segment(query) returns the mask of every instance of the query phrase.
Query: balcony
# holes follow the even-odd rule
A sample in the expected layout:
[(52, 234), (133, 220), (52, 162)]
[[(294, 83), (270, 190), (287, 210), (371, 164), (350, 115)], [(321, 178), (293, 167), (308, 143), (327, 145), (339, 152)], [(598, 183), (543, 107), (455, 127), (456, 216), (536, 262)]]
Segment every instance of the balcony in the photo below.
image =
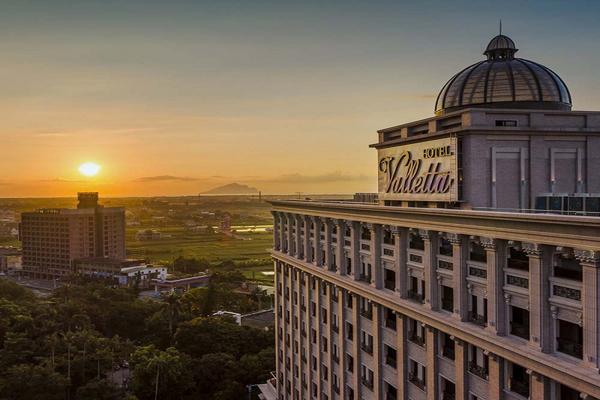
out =
[(359, 276), (359, 280), (363, 282), (369, 283), (370, 284), (372, 280), (372, 276), (369, 274), (363, 274), (362, 272)]
[(468, 321), (484, 328), (487, 324), (487, 318), (484, 316), (471, 312), (469, 312), (468, 317)]
[(508, 268), (504, 270), (506, 271), (505, 277), (507, 285), (514, 286), (519, 288), (528, 289), (529, 285), (528, 273), (529, 272), (515, 269), (508, 269)]
[(339, 333), (339, 327), (336, 323), (336, 325), (332, 325), (332, 331), (336, 333)]
[(487, 279), (487, 266), (485, 263), (474, 261), (473, 262), (472, 260), (467, 262), (468, 270), (468, 275), (475, 278), (483, 279), (483, 280)]
[(514, 379), (511, 378), (509, 381), (509, 390), (522, 396), (526, 398), (528, 398), (530, 395), (529, 387), (529, 383)]
[(424, 296), (416, 291), (414, 290), (408, 290), (407, 297), (408, 295), (408, 299), (415, 301), (422, 304), (424, 303)]
[(488, 370), (482, 366), (479, 365), (475, 362), (471, 361), (468, 365), (468, 371), (473, 374), (485, 380), (489, 379), (488, 378)]
[(577, 358), (582, 359), (583, 357), (583, 344), (567, 339), (557, 338), (557, 351)]
[(411, 342), (423, 347), (425, 346), (425, 338), (415, 333), (417, 332), (409, 332), (408, 335), (408, 340)]
[(360, 311), (360, 315), (366, 318), (371, 319), (372, 319), (373, 314), (372, 309), (361, 309)]
[(422, 390), (425, 390), (425, 383), (424, 379), (419, 378), (414, 372), (410, 372), (409, 375), (408, 379), (409, 381), (410, 382)]
[(362, 379), (361, 377), (361, 381), (363, 385), (371, 390), (372, 390), (374, 386), (373, 381), (363, 377)]
[(440, 269), (448, 271), (452, 271), (453, 269), (453, 261), (452, 257), (442, 255), (438, 255), (438, 269)]

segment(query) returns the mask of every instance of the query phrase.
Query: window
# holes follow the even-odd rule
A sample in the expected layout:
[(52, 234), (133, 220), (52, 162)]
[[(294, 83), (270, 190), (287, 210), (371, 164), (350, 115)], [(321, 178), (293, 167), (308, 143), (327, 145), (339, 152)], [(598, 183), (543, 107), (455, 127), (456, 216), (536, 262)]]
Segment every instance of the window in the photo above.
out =
[(373, 371), (363, 364), (362, 366), (361, 364), (361, 380), (364, 386), (365, 386), (371, 390), (373, 389), (374, 379)]
[(396, 387), (386, 381), (384, 381), (384, 386), (385, 400), (397, 400), (398, 392)]
[(352, 258), (348, 257), (347, 256), (346, 263), (346, 273), (349, 275), (353, 274), (352, 273)]
[(495, 120), (495, 126), (500, 127), (517, 127), (517, 121), (515, 120)]
[(395, 369), (397, 365), (397, 353), (396, 349), (386, 344), (384, 344), (385, 363)]
[(530, 339), (529, 322), (529, 311), (515, 306), (511, 306), (511, 320), (510, 333), (518, 337), (528, 340)]
[(419, 234), (411, 232), (409, 238), (409, 248), (411, 249), (420, 250), (424, 250), (424, 241), (422, 237)]
[(425, 390), (426, 386), (426, 379), (425, 381), (426, 373), (426, 368), (414, 360), (410, 359), (408, 363), (409, 369), (409, 374), (408, 380), (413, 384), (422, 390)]
[(409, 319), (409, 325), (408, 340), (412, 342), (421, 346), (425, 345), (424, 329), (422, 323), (418, 321), (413, 319)]
[(486, 263), (487, 261), (487, 254), (484, 248), (480, 243), (471, 240), (470, 245), (469, 260), (479, 262)]
[(480, 307), (480, 300), (479, 296), (475, 295), (471, 295), (470, 302), (470, 309), (468, 317), (469, 321), (483, 327), (487, 326), (487, 299), (482, 299)]
[(488, 380), (489, 360), (488, 356), (484, 353), (483, 349), (473, 345), (469, 345), (468, 350), (468, 355), (469, 359), (468, 366), (468, 371), (473, 374), (483, 379)]
[(451, 381), (443, 377), (441, 379), (441, 385), (442, 399), (454, 399), (455, 397), (455, 391), (456, 391), (454, 382)]
[(451, 360), (455, 360), (455, 343), (453, 339), (452, 339), (450, 335), (442, 332), (440, 337), (441, 343), (441, 350), (442, 356)]
[(561, 253), (557, 253), (554, 258), (554, 265), (553, 272), (555, 277), (579, 281), (582, 281), (582, 268), (580, 262), (575, 258), (571, 252), (566, 252), (565, 254)]
[(396, 316), (392, 309), (386, 308), (384, 308), (385, 325), (384, 326), (389, 329), (396, 331)]
[(507, 267), (510, 268), (525, 271), (529, 271), (529, 259), (526, 253), (522, 249), (518, 249), (514, 247), (510, 247), (507, 262)]
[(384, 269), (384, 286), (386, 289), (394, 291), (396, 288), (396, 276), (395, 271), (385, 268)]
[(361, 349), (369, 354), (373, 355), (373, 339), (372, 335), (369, 334), (363, 330), (362, 332), (361, 330)]
[(349, 372), (353, 372), (354, 370), (354, 359), (351, 355), (347, 353), (346, 356), (346, 361), (347, 371)]
[(353, 307), (353, 297), (351, 293), (350, 292), (346, 292), (346, 304), (347, 308), (352, 309)]
[(442, 255), (452, 257), (453, 255), (453, 247), (451, 243), (447, 238), (441, 237), (439, 241), (439, 254)]
[(453, 312), (453, 288), (446, 286), (442, 285), (441, 302), (441, 306), (444, 311)]
[(576, 324), (562, 320), (558, 320), (557, 341), (557, 351), (581, 359), (583, 358), (583, 328)]
[(346, 338), (349, 340), (353, 340), (354, 337), (353, 332), (353, 327), (352, 323), (348, 322), (346, 322)]
[(530, 389), (529, 376), (527, 373), (525, 368), (519, 365), (514, 363), (509, 363), (509, 376), (508, 385), (509, 390), (522, 396), (526, 398), (530, 397)]

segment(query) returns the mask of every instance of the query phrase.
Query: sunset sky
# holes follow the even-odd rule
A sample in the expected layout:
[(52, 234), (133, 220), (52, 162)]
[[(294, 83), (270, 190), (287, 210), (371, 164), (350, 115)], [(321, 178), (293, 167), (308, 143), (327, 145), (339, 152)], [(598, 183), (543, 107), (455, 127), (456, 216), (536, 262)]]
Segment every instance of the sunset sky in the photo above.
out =
[[(111, 1), (2, 1), (0, 7), (0, 172), (0, 197), (71, 196), (78, 190), (98, 190), (102, 196), (193, 194), (233, 181), (254, 186), (266, 193), (328, 193), (372, 191), (376, 188), (376, 154), (368, 145), (376, 141), (377, 129), (431, 116), (438, 91), (455, 72), (481, 59), (484, 46), (498, 31), (498, 20), (502, 18), (505, 33), (515, 40), (519, 57), (535, 60), (557, 71), (571, 89), (575, 109), (600, 110), (600, 24), (600, 1), (329, 1)], [(103, 166), (97, 177), (84, 177), (77, 169), (88, 160)]]

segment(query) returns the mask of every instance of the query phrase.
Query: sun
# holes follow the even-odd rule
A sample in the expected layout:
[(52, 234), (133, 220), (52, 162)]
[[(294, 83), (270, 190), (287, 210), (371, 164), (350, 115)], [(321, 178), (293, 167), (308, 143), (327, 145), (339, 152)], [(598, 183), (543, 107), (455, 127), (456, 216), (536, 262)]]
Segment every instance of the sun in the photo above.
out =
[(93, 162), (85, 162), (79, 166), (79, 172), (84, 175), (90, 177), (97, 175), (101, 168), (101, 166)]

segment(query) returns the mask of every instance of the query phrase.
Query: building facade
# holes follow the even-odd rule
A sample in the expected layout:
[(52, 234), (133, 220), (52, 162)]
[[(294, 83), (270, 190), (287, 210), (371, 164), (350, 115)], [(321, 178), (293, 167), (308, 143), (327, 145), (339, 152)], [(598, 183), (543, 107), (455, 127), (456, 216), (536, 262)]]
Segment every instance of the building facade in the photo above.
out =
[(486, 60), (469, 66), (450, 79), (439, 94), (434, 117), (378, 131), (377, 143), (379, 183), (377, 201), (273, 201), (276, 302), (276, 390), (279, 399), (491, 400), (500, 399), (600, 399), (600, 218), (597, 201), (600, 190), (600, 113), (571, 111), (571, 96), (564, 82), (552, 70), (531, 61), (514, 57), (517, 50), (512, 39), (499, 34), (485, 49)]
[(79, 193), (78, 209), (42, 209), (32, 212), (26, 212), (21, 214), (20, 237), (22, 245), (22, 254), (23, 273), (34, 278), (51, 279), (68, 275), (74, 272), (73, 263), (76, 259), (99, 258), (125, 259), (125, 212), (123, 207), (104, 207), (98, 204), (98, 193)]

